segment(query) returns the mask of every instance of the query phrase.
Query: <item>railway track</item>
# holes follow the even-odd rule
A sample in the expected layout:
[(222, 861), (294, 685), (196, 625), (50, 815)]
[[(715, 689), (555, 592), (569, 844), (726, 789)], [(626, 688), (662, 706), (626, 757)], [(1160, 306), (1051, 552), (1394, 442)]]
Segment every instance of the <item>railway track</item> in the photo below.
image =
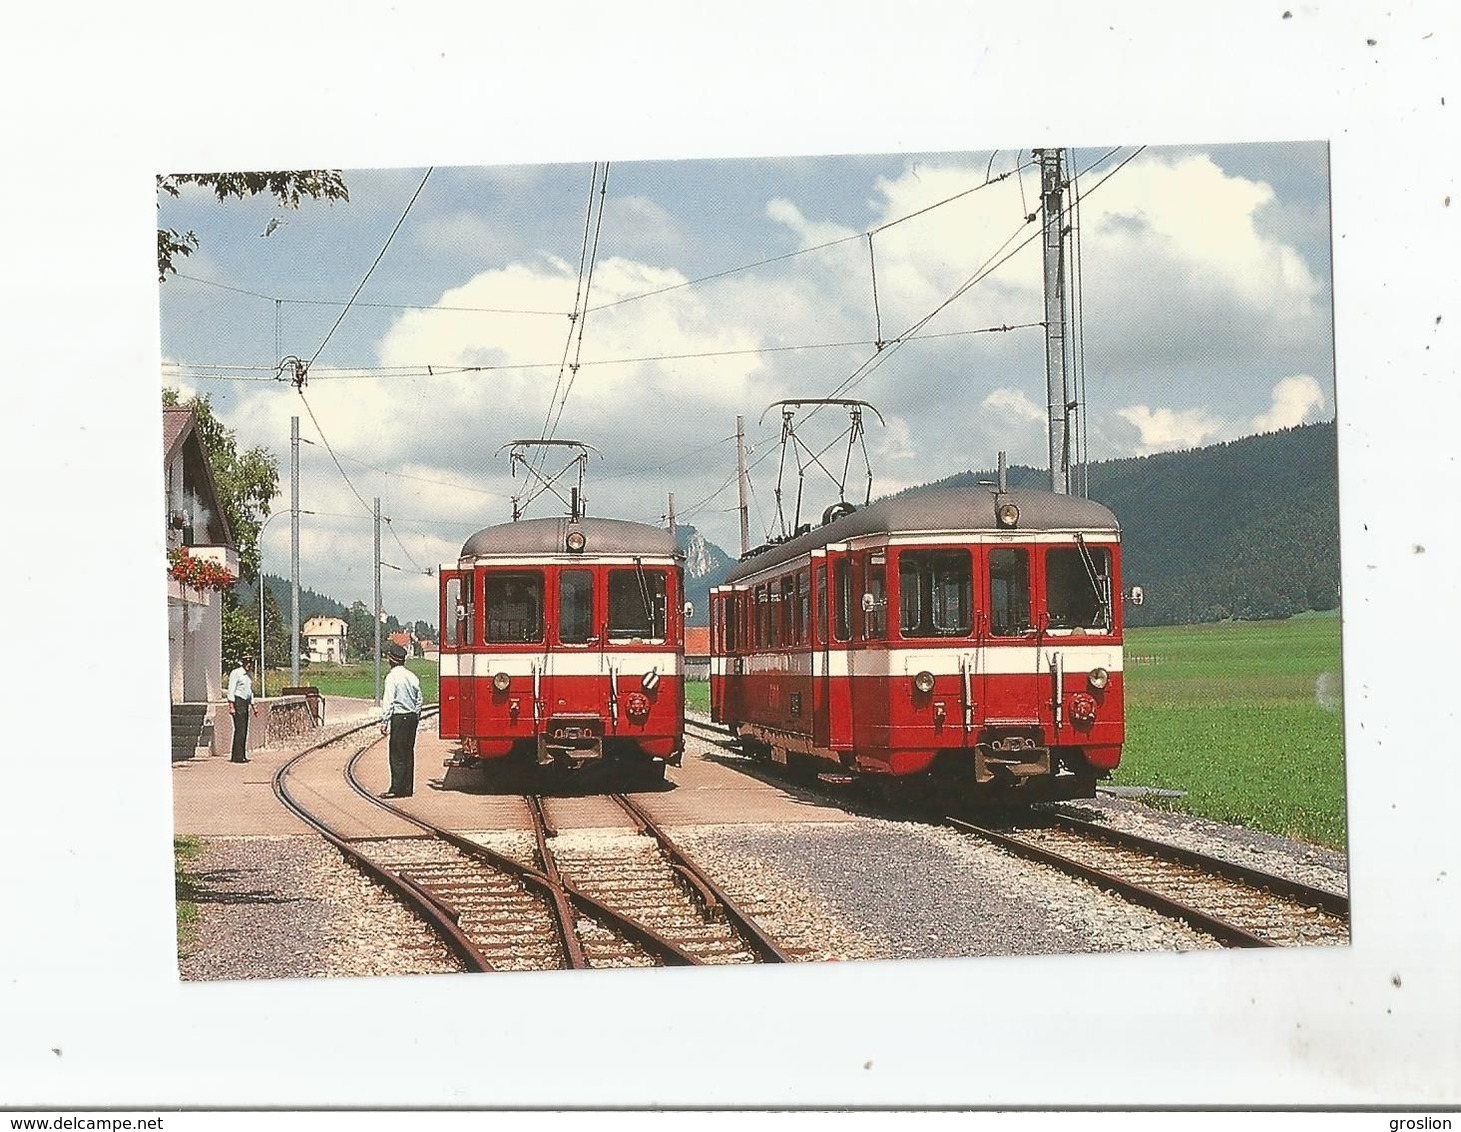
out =
[[(1039, 816), (1038, 823), (1018, 829), (997, 830), (949, 815), (939, 817), (940, 822), (998, 845), (1006, 850), (1096, 884), (1163, 915), (1179, 919), (1230, 947), (1268, 947), (1347, 943), (1349, 939), (1349, 902), (1347, 897), (1219, 858), (1120, 831), (1058, 812)], [(685, 726), (700, 740), (731, 750), (740, 750), (727, 733), (711, 724), (687, 717)]]
[(540, 797), (523, 796), (534, 827), (536, 847), (531, 863), (495, 850), (376, 798), (355, 775), (356, 764), (380, 738), (363, 743), (348, 757), (345, 779), (360, 798), (420, 830), (419, 835), (348, 839), (289, 793), (288, 772), (308, 755), (376, 725), (371, 723), (305, 750), (279, 768), (273, 785), (281, 802), (339, 850), (352, 863), (388, 889), (441, 937), (468, 971), (558, 969), (787, 961), (787, 956), (693, 864), (634, 801), (622, 795), (609, 796), (633, 823), (628, 844), (601, 843), (591, 850), (557, 847), (558, 831), (548, 823)]
[(1230, 947), (1270, 947), (1349, 943), (1349, 903), (1347, 897), (1204, 854), (1114, 830), (1066, 815), (1055, 815), (1034, 825), (1002, 832), (952, 817), (943, 818), (946, 824), (1106, 888), (1159, 913), (1178, 918)]

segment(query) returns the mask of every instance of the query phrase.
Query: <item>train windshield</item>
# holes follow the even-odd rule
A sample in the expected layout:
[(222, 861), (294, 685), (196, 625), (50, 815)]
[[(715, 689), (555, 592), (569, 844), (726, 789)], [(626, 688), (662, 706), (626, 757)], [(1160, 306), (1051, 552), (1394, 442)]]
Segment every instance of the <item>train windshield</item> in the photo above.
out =
[(1030, 584), (1029, 551), (1023, 548), (999, 548), (989, 551), (990, 600), (989, 605), (990, 633), (994, 636), (1017, 636), (1032, 629), (1030, 617)]
[(544, 579), (541, 571), (488, 571), (485, 577), (485, 642), (501, 644), (542, 642), (543, 638), (543, 603)]
[(608, 633), (611, 638), (620, 639), (636, 638), (662, 640), (666, 637), (666, 600), (667, 578), (665, 571), (636, 568), (611, 569), (608, 576)]
[(899, 557), (899, 600), (901, 633), (904, 638), (919, 638), (967, 635), (971, 628), (972, 570), (970, 553), (965, 550), (946, 551), (903, 551)]
[(1046, 584), (1046, 606), (1049, 617), (1049, 627), (1054, 630), (1081, 630), (1109, 632), (1111, 627), (1111, 608), (1108, 596), (1111, 588), (1111, 557), (1108, 549), (1090, 548), (1081, 543), (1074, 547), (1053, 548), (1047, 551), (1045, 564)]
[(593, 573), (587, 570), (563, 570), (559, 575), (559, 641), (568, 644), (586, 644), (593, 638)]

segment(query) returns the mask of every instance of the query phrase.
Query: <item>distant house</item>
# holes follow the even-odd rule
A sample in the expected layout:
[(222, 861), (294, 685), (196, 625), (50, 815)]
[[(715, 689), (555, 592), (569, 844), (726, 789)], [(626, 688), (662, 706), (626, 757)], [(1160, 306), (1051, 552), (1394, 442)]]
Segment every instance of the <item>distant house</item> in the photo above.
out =
[(710, 631), (708, 626), (685, 626), (685, 670), (686, 680), (709, 680)]
[[(167, 570), (167, 594), (171, 700), (173, 704), (218, 702), (224, 699), (222, 641), (223, 592), (214, 583), (224, 570), (235, 579), (239, 572), (239, 557), (195, 418), (190, 407), (163, 407), (165, 493), (163, 518), (168, 563), (158, 563)], [(226, 658), (230, 669), (238, 658)]]
[(439, 662), (439, 648), (435, 641), (423, 639), (418, 641), (423, 658), (435, 662)]
[(342, 663), (346, 656), (346, 643), (348, 635), (348, 626), (345, 620), (335, 617), (317, 615), (307, 620), (301, 630), (306, 652), (311, 662)]

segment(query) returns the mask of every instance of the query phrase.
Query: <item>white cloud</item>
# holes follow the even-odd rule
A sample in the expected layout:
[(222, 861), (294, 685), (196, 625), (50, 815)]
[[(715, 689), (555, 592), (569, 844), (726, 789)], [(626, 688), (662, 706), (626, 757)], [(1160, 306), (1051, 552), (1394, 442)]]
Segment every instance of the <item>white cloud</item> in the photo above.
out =
[(1204, 407), (1180, 411), (1167, 408), (1153, 409), (1146, 405), (1135, 405), (1117, 410), (1116, 415), (1134, 425), (1140, 433), (1139, 454), (1196, 447), (1218, 438), (1228, 426), (1221, 420), (1210, 416)]
[(1325, 408), (1325, 399), (1317, 381), (1311, 375), (1301, 374), (1283, 378), (1273, 387), (1271, 408), (1268, 412), (1257, 417), (1252, 422), (1252, 432), (1270, 432), (1292, 427), (1318, 419)]
[(907, 421), (900, 416), (889, 416), (887, 420), (887, 425), (874, 450), (879, 457), (890, 460), (903, 460), (915, 458), (918, 454), (912, 443), (912, 432)]
[(987, 410), (1011, 415), (1017, 418), (1034, 422), (1045, 422), (1047, 418), (1047, 410), (1033, 401), (1030, 397), (1021, 390), (1006, 387), (996, 389), (987, 395), (982, 402), (982, 407)]

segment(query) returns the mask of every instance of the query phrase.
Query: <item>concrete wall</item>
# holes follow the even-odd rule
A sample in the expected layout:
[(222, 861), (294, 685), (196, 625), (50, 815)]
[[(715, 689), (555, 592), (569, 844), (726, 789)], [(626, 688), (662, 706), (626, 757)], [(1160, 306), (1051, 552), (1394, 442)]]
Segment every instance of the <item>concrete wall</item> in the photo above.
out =
[[(248, 747), (250, 751), (263, 747), (272, 747), (308, 734), (317, 729), (306, 698), (297, 696), (255, 699), (255, 711), (249, 724)], [(213, 731), (212, 754), (224, 757), (231, 756), (233, 737), (233, 716), (227, 704), (216, 704), (213, 709)]]

